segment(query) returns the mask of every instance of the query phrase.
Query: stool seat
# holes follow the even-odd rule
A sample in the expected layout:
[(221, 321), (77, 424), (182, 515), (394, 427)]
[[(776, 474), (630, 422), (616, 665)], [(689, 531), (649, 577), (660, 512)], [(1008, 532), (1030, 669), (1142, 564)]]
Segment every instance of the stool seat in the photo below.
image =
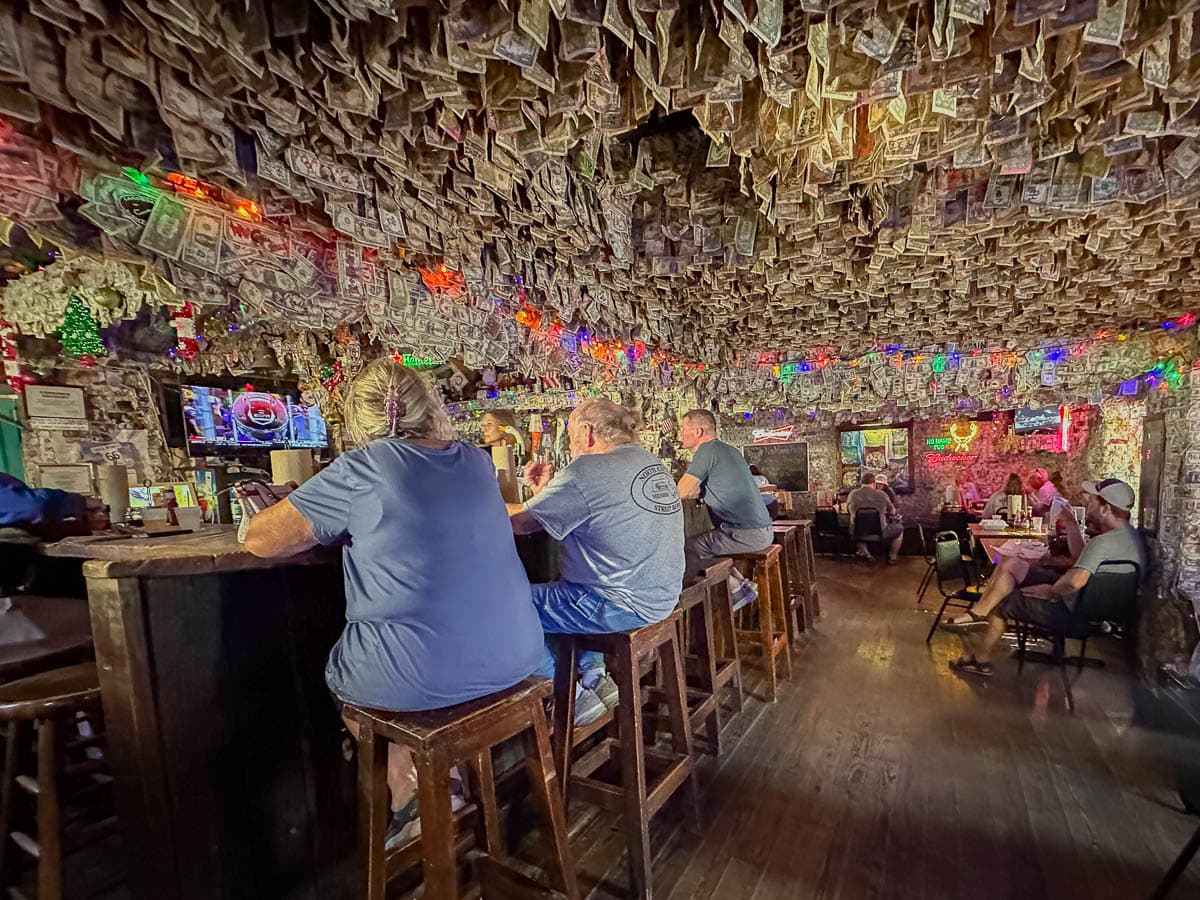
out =
[(779, 546), (774, 544), (760, 551), (741, 551), (722, 555), (731, 560), (742, 560), (758, 562), (765, 562), (771, 559), (778, 557), (781, 551)]
[(72, 713), (84, 706), (97, 703), (101, 697), (96, 666), (93, 661), (28, 676), (0, 686), (0, 721), (27, 721), (56, 717)]
[(401, 712), (346, 705), (347, 714), (354, 720), (370, 720), (378, 733), (385, 734), (410, 746), (454, 739), (457, 732), (465, 733), (485, 729), (486, 723), (497, 716), (519, 710), (533, 699), (542, 699), (551, 696), (554, 684), (545, 678), (531, 676), (510, 688), (454, 706), (419, 712)]

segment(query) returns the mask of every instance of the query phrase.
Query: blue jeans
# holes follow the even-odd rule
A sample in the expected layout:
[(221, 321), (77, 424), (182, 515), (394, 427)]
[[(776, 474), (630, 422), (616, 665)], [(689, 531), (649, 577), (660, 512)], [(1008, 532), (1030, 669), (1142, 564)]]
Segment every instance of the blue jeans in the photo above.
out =
[[(563, 581), (532, 585), (532, 600), (544, 630), (547, 634), (546, 651), (538, 674), (553, 680), (555, 672), (555, 658), (550, 646), (550, 636), (557, 634), (583, 634), (610, 633), (643, 627), (651, 622), (638, 615), (618, 607), (608, 600), (589, 592), (586, 587)], [(594, 651), (581, 651), (578, 656), (577, 671), (580, 676), (604, 671), (604, 655)]]

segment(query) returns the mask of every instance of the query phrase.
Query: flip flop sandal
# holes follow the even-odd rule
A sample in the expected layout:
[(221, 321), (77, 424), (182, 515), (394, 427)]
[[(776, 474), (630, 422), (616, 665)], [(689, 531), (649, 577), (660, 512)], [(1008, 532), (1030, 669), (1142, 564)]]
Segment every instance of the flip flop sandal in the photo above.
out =
[(965, 614), (970, 617), (968, 621), (963, 622), (953, 621), (941, 623), (940, 628), (947, 631), (955, 632), (988, 627), (988, 621), (987, 617), (980, 616), (969, 610)]

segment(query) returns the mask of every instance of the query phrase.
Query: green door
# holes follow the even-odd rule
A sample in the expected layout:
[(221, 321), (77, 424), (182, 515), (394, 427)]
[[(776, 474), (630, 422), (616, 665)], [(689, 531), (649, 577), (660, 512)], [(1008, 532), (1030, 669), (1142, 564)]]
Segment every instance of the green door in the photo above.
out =
[(24, 480), (22, 453), (21, 429), (16, 412), (17, 397), (3, 396), (0, 400), (0, 471), (18, 478)]

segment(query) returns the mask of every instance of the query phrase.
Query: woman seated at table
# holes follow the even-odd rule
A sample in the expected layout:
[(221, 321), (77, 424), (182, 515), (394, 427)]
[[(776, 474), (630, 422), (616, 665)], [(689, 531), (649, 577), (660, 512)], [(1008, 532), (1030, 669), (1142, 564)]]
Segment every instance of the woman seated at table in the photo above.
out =
[[(326, 682), (339, 702), (387, 710), (421, 711), (454, 705), (507, 688), (539, 669), (543, 654), (543, 633), (531, 601), (529, 583), (518, 557), (491, 461), (486, 453), (456, 439), (444, 411), (415, 372), (386, 358), (369, 364), (350, 387), (345, 406), (346, 431), (358, 448), (345, 454), (282, 501), (255, 515), (247, 533), (246, 549), (260, 557), (286, 557), (320, 544), (344, 544), (347, 626), (327, 661)], [(416, 772), (408, 750), (390, 743), (388, 773), (393, 815), (390, 846), (417, 834)]]
[(1023, 497), (1025, 492), (1020, 476), (1016, 473), (1010, 473), (1003, 489), (992, 494), (985, 503), (982, 513), (983, 518), (990, 518), (1008, 509), (1008, 496)]
[(956, 501), (961, 508), (971, 511), (980, 501), (978, 488), (967, 471), (959, 471), (956, 477)]

